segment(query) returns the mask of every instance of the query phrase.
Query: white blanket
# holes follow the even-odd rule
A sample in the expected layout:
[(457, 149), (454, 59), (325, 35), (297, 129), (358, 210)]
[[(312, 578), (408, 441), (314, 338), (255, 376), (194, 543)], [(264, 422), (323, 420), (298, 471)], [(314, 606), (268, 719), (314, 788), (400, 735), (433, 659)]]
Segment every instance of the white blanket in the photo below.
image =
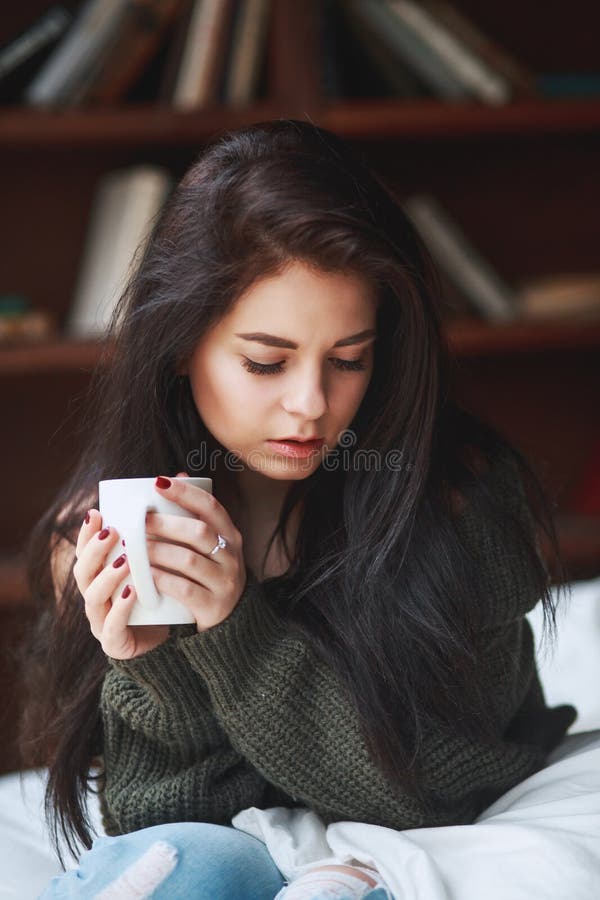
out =
[(284, 876), (291, 880), (315, 862), (358, 862), (376, 867), (385, 880), (395, 900), (575, 900), (598, 900), (600, 896), (600, 730), (568, 736), (550, 758), (550, 765), (507, 792), (470, 825), (396, 831), (384, 827), (354, 822), (338, 822), (325, 827), (316, 815), (308, 810), (279, 807), (263, 810), (252, 807), (235, 815), (232, 825), (262, 840)]

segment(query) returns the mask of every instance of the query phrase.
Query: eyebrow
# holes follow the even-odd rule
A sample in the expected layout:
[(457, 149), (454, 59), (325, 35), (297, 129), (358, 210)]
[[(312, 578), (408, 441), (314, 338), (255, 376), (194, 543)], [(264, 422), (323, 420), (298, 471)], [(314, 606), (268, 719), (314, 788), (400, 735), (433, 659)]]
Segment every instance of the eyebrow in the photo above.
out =
[[(260, 332), (254, 333), (236, 333), (236, 336), (248, 341), (255, 342), (274, 347), (290, 349), (298, 349), (298, 344), (288, 339)], [(346, 346), (361, 343), (371, 337), (376, 336), (376, 330), (372, 329), (368, 329), (339, 340), (332, 346), (337, 347)]]

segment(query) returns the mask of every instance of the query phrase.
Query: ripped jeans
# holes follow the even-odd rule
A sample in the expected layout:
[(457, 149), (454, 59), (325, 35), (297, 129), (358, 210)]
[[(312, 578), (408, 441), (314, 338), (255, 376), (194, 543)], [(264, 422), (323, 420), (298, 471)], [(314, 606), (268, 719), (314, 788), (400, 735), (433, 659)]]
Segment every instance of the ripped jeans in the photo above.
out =
[[(279, 894), (284, 898), (287, 881), (276, 866), (263, 843), (256, 838), (232, 827), (206, 823), (184, 822), (154, 826), (116, 837), (101, 837), (95, 840), (91, 849), (83, 853), (77, 867), (53, 878), (38, 900), (67, 900), (71, 898), (86, 900), (188, 900), (272, 900)], [(355, 896), (351, 893), (332, 893), (318, 889), (310, 900), (349, 900)], [(386, 892), (377, 887), (364, 893), (364, 900), (384, 900)]]

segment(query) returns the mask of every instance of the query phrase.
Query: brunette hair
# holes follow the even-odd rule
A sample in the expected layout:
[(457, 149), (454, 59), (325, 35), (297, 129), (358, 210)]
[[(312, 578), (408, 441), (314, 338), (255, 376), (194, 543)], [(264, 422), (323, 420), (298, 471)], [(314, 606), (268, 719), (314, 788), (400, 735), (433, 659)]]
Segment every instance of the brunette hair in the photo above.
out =
[[(192, 471), (193, 450), (214, 443), (195, 407), (188, 379), (178, 374), (202, 336), (257, 279), (280, 272), (293, 260), (323, 271), (359, 274), (375, 287), (379, 301), (374, 369), (366, 394), (351, 426), (351, 455), (394, 452), (401, 463), (382, 472), (360, 466), (324, 467), (292, 484), (274, 534), (284, 538), (291, 510), (302, 499), (304, 512), (292, 558), (285, 615), (326, 660), (345, 685), (357, 709), (369, 752), (383, 771), (407, 790), (419, 791), (418, 752), (427, 723), (436, 718), (484, 739), (493, 735), (489, 704), (476, 673), (481, 662), (480, 633), (491, 606), (480, 602), (481, 562), (469, 555), (455, 526), (452, 498), (461, 498), (481, 520), (518, 540), (530, 563), (531, 608), (541, 597), (546, 635), (554, 636), (555, 604), (549, 580), (565, 581), (547, 497), (525, 457), (494, 429), (459, 407), (449, 394), (451, 363), (440, 321), (440, 285), (432, 260), (392, 190), (343, 139), (304, 121), (283, 120), (259, 123), (220, 135), (205, 149), (170, 195), (136, 264), (111, 321), (106, 351), (91, 380), (82, 429), (89, 438), (72, 474), (32, 532), (27, 549), (30, 590), (40, 609), (36, 631), (22, 658), (29, 698), (21, 724), (21, 746), (31, 764), (49, 764), (46, 806), (55, 842), (62, 831), (71, 850), (92, 844), (86, 802), (92, 758), (103, 752), (99, 694), (108, 662), (90, 630), (72, 573), (56, 597), (50, 558), (59, 537), (74, 544), (86, 509), (98, 503), (97, 484), (103, 479), (180, 471), (213, 476), (216, 496), (227, 471)], [(497, 498), (483, 475), (501, 456), (513, 460), (516, 493), (524, 487), (533, 517), (529, 522)], [(536, 531), (546, 534), (551, 569), (541, 560)]]

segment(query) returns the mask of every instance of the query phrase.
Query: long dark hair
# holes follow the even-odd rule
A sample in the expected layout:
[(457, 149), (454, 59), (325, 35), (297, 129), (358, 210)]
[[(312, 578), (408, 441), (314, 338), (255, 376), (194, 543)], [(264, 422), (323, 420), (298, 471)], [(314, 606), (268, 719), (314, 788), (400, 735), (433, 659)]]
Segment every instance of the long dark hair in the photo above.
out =
[[(293, 259), (324, 271), (360, 274), (376, 288), (379, 301), (374, 369), (365, 397), (345, 438), (348, 464), (318, 468), (311, 476), (292, 484), (273, 535), (284, 539), (290, 512), (301, 499), (304, 511), (291, 561), (285, 616), (328, 661), (356, 706), (369, 752), (385, 773), (408, 790), (419, 790), (418, 750), (426, 724), (436, 717), (482, 739), (493, 738), (493, 724), (477, 673), (481, 660), (479, 635), (492, 608), (480, 602), (481, 564), (468, 553), (456, 527), (453, 499), (460, 498), (483, 521), (516, 539), (529, 561), (531, 606), (541, 597), (546, 629), (554, 638), (555, 606), (549, 579), (564, 581), (549, 502), (527, 460), (491, 427), (459, 408), (448, 394), (451, 366), (440, 323), (439, 283), (429, 255), (390, 189), (340, 137), (302, 121), (284, 120), (256, 124), (215, 138), (190, 168), (167, 201), (113, 315), (106, 352), (91, 381), (82, 428), (89, 437), (74, 472), (32, 532), (27, 549), (30, 588), (39, 608), (37, 631), (25, 652), (23, 670), (30, 696), (21, 724), (21, 746), (31, 764), (49, 764), (46, 805), (55, 844), (61, 831), (71, 850), (91, 844), (86, 802), (91, 760), (103, 751), (98, 695), (108, 663), (90, 631), (72, 573), (55, 598), (50, 557), (58, 538), (74, 543), (87, 507), (97, 506), (99, 479), (185, 471), (213, 476), (215, 495), (225, 471), (193, 471), (194, 450), (213, 441), (196, 410), (188, 380), (177, 374), (201, 337), (259, 277), (277, 273)], [(530, 528), (515, 505), (499, 503), (484, 474), (501, 457), (513, 460), (516, 486), (523, 485), (534, 517)], [(552, 571), (541, 561), (534, 529), (542, 529), (552, 553)], [(385, 470), (363, 463), (374, 455), (387, 462)]]

